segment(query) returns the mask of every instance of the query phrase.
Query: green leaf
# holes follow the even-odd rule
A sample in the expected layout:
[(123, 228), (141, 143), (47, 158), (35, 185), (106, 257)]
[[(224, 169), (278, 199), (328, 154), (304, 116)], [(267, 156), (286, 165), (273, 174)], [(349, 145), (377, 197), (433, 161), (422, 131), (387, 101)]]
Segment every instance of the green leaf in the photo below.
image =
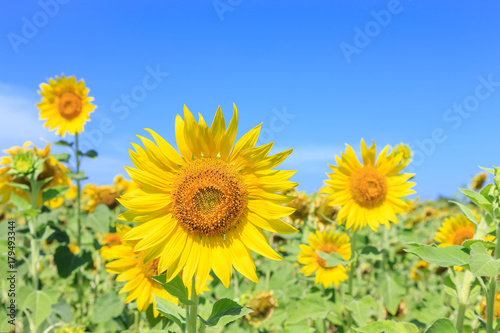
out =
[(49, 188), (48, 188), (42, 191), (42, 202), (44, 203), (48, 201), (57, 197), (61, 196), (69, 190), (69, 186), (57, 186)]
[(405, 251), (409, 253), (412, 253), (420, 257), (421, 259), (430, 263), (445, 267), (456, 266), (460, 266), (465, 265), (469, 263), (469, 250), (464, 247), (456, 245), (445, 247), (438, 247), (435, 245), (424, 245), (412, 243), (410, 248), (406, 248)]
[(249, 313), (253, 312), (251, 308), (241, 306), (237, 303), (227, 298), (224, 298), (219, 300), (213, 305), (212, 312), (209, 318), (205, 321), (203, 318), (199, 317), (204, 324), (208, 326), (216, 326), (220, 327), (225, 325)]
[(494, 242), (477, 239), (470, 239), (463, 242), (462, 246), (470, 250), (472, 245), (478, 243), (484, 244), (483, 245), (484, 247), (488, 249), (495, 249), (496, 245)]
[(30, 208), (31, 206), (29, 202), (25, 199), (21, 197), (14, 193), (11, 193), (10, 200), (11, 203), (15, 206), (17, 210), (21, 211), (21, 212), (26, 210)]
[(495, 277), (500, 274), (500, 259), (495, 259), (490, 255), (482, 243), (476, 243), (471, 245), (470, 261), (469, 265), (472, 272), (475, 276), (480, 276)]
[(156, 305), (156, 309), (162, 314), (166, 317), (170, 319), (178, 325), (183, 332), (185, 329), (185, 325), (186, 319), (182, 315), (183, 310), (178, 306), (173, 303), (155, 295), (153, 295), (157, 304)]
[(84, 171), (80, 171), (79, 173), (75, 173), (71, 172), (68, 173), (68, 177), (75, 180), (83, 180), (87, 179), (87, 178)]
[(73, 145), (73, 143), (68, 142), (64, 140), (60, 140), (58, 141), (53, 143), (53, 145), (66, 146), (72, 147)]
[(92, 262), (92, 257), (89, 251), (84, 251), (81, 255), (77, 255), (73, 254), (67, 246), (63, 245), (58, 247), (54, 255), (54, 261), (57, 267), (58, 274), (63, 278), (69, 277), (74, 270), (88, 262)]
[(467, 218), (470, 221), (477, 225), (478, 223), (477, 219), (473, 212), (465, 205), (461, 203), (454, 201), (449, 201), (455, 204), (460, 208)]
[(7, 185), (13, 187), (18, 188), (29, 194), (30, 192), (30, 187), (28, 185), (24, 184), (11, 182), (12, 183), (7, 183)]
[(324, 260), (326, 261), (325, 268), (335, 267), (339, 265), (344, 265), (344, 266), (352, 262), (352, 260), (348, 261), (345, 261), (339, 253), (335, 252), (333, 252), (330, 254), (326, 252), (320, 251), (316, 251), (318, 255), (319, 256)]
[(482, 208), (487, 211), (490, 215), (493, 215), (493, 206), (485, 197), (478, 193), (471, 190), (463, 189), (459, 189), (463, 194), (478, 206)]
[(60, 162), (64, 162), (66, 163), (68, 162), (70, 158), (70, 154), (66, 153), (54, 153), (50, 155)]
[(185, 305), (194, 305), (195, 303), (189, 300), (188, 291), (183, 282), (181, 277), (178, 275), (168, 283), (166, 281), (166, 275), (164, 274), (159, 276), (153, 276), (152, 278), (156, 281), (168, 292), (173, 296), (178, 298), (181, 303)]
[(365, 333), (383, 333), (381, 332), (388, 333), (418, 333), (418, 329), (416, 325), (409, 323), (405, 323), (401, 322), (397, 323), (391, 320), (383, 320), (385, 321), (380, 321), (373, 323), (367, 325), (359, 328), (354, 328), (355, 331)]
[(103, 323), (108, 321), (115, 317), (118, 317), (122, 312), (124, 308), (124, 302), (120, 300), (115, 292), (112, 291), (98, 297), (96, 302), (94, 311), (92, 312), (91, 319), (92, 323)]
[(383, 259), (382, 252), (381, 252), (375, 247), (370, 245), (366, 245), (368, 246), (363, 247), (359, 254), (363, 256), (364, 257), (369, 258), (373, 260), (381, 260)]
[(481, 195), (485, 196), (485, 197), (493, 194), (494, 190), (494, 184), (490, 183), (491, 184), (486, 185), (480, 192)]
[(104, 204), (100, 204), (95, 208), (94, 212), (88, 215), (86, 219), (86, 225), (92, 229), (96, 232), (101, 233), (105, 233), (109, 232), (109, 227), (112, 220), (111, 212), (108, 207)]
[(51, 314), (51, 305), (56, 303), (53, 298), (42, 290), (37, 290), (29, 294), (25, 300), (26, 304), (29, 304), (28, 308), (31, 313), (31, 318), (36, 326), (40, 326), (45, 319)]
[(377, 307), (377, 305), (371, 296), (368, 295), (358, 300), (351, 297), (352, 296), (347, 296), (344, 304), (346, 308), (352, 312), (354, 319), (359, 326), (363, 326), (367, 324), (372, 314), (374, 314)]
[(490, 173), (493, 174), (495, 173), (495, 170), (491, 168), (487, 168), (479, 166), (480, 169), (481, 167), (481, 169)]
[(97, 152), (94, 150), (90, 150), (88, 151), (84, 154), (83, 155), (83, 156), (94, 159), (97, 157)]
[(385, 306), (387, 310), (390, 314), (395, 315), (397, 312), (401, 298), (406, 292), (405, 288), (400, 285), (389, 275), (385, 273), (385, 276), (379, 284), (378, 289), (379, 294), (383, 297)]
[(289, 325), (301, 323), (311, 320), (323, 319), (327, 316), (329, 311), (328, 306), (329, 305), (326, 299), (322, 297), (319, 293), (308, 293), (305, 299), (296, 300), (298, 301), (291, 303), (295, 306), (287, 311), (287, 315), (288, 319), (286, 319), (287, 326)]
[(427, 333), (457, 333), (457, 331), (453, 323), (450, 319), (446, 318), (440, 318), (433, 323), (431, 327), (430, 327), (424, 332)]

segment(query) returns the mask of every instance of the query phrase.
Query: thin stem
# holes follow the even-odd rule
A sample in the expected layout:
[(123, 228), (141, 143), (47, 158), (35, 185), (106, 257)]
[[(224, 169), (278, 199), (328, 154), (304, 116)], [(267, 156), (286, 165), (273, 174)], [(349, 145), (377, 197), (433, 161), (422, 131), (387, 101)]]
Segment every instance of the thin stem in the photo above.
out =
[(197, 316), (198, 300), (198, 296), (196, 292), (195, 281), (195, 276), (193, 276), (192, 280), (191, 293), (190, 302), (191, 300), (194, 304), (193, 305), (189, 305), (189, 315), (187, 319), (187, 327), (188, 333), (196, 333), (197, 327)]
[[(38, 276), (38, 268), (39, 252), (37, 238), (37, 219), (36, 215), (33, 215), (29, 224), (30, 233), (32, 234), (32, 238), (30, 242), (31, 256), (31, 271), (33, 286), (34, 290), (38, 290), (39, 285)], [(30, 198), (32, 210), (37, 210), (38, 202), (38, 193), (39, 191), (37, 181), (33, 174), (30, 179), (31, 193), (31, 198)]]
[[(490, 277), (490, 285), (487, 300), (487, 318), (486, 322), (487, 326), (487, 333), (493, 333), (494, 315), (494, 309), (496, 290), (496, 277)], [(498, 259), (500, 256), (500, 228), (497, 224), (496, 228), (496, 246), (494, 256), (495, 259)], [(496, 218), (494, 218), (495, 222), (497, 223)]]
[(140, 312), (138, 311), (136, 311), (134, 315), (134, 331), (135, 333), (139, 332), (139, 316)]
[[(350, 242), (351, 240), (351, 257), (353, 260), (349, 271), (348, 282), (348, 292), (351, 297), (354, 298), (353, 293), (353, 285), (354, 275), (356, 264), (356, 246), (357, 234), (358, 230), (354, 230), (356, 231), (352, 232)], [(347, 323), (347, 327), (346, 332), (350, 332), (351, 331), (351, 327), (353, 323), (353, 316), (351, 311), (349, 309), (348, 314)]]
[[(81, 246), (81, 185), (79, 177), (76, 179), (77, 187), (77, 205), (76, 209), (77, 227), (77, 244), (79, 251), (82, 251)], [(80, 308), (80, 312), (81, 318), (82, 320), (84, 312), (83, 299), (83, 276), (82, 269), (80, 269), (77, 274), (77, 281), (78, 301)], [(79, 141), (78, 131), (75, 135), (75, 148), (76, 170), (77, 175), (80, 171)]]

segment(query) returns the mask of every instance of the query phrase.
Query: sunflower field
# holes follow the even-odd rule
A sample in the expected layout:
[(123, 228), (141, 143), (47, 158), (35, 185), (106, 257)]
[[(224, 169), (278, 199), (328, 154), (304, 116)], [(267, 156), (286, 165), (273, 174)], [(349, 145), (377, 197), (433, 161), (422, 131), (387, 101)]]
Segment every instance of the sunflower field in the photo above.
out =
[[(398, 333), (497, 332), (500, 326), (500, 291), (496, 290), (500, 267), (500, 168), (485, 168), (451, 199), (421, 200), (413, 196), (414, 174), (404, 171), (412, 159), (411, 147), (402, 143), (380, 148), (361, 139), (359, 157), (350, 145), (334, 156), (322, 188), (310, 195), (295, 190), (294, 170), (282, 170), (279, 165), (292, 153), (292, 149), (270, 155), (273, 144), (256, 145), (261, 126), (255, 127), (237, 139), (238, 111), (235, 105), (230, 120), (219, 108), (210, 126), (200, 113), (197, 121), (187, 107), (168, 124), (175, 132), (175, 143), (168, 143), (159, 133), (147, 128), (130, 148), (131, 167), (124, 167), (131, 180), (119, 174), (107, 185), (93, 185), (81, 167), (81, 160), (99, 158), (94, 150), (80, 151), (79, 137), (96, 106), (83, 80), (61, 75), (40, 84), (40, 124), (57, 133), (62, 139), (39, 148), (28, 142), (4, 150), (0, 165), (2, 267), (10, 268), (1, 282), (3, 319), (0, 332), (190, 332), (331, 332)], [(66, 147), (67, 153), (51, 153), (53, 145)]]

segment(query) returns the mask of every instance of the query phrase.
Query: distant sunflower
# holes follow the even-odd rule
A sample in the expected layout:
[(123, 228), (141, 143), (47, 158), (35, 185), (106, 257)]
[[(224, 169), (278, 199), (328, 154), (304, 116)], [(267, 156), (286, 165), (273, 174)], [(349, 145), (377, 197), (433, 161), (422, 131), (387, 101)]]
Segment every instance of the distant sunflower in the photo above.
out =
[(110, 210), (115, 208), (120, 204), (116, 199), (120, 196), (117, 192), (115, 187), (111, 185), (104, 185), (100, 186), (93, 184), (86, 184), (82, 192), (83, 196), (83, 203), (84, 201), (83, 209), (90, 213), (94, 212), (96, 207), (101, 204), (105, 204)]
[(126, 225), (121, 224), (117, 224), (116, 227), (116, 233), (109, 233), (105, 235), (102, 244), (103, 245), (100, 249), (100, 251), (101, 255), (104, 260), (109, 260), (108, 256), (107, 255), (107, 251), (113, 247), (122, 244), (122, 236), (131, 229), (131, 227)]
[(395, 155), (402, 154), (402, 162), (404, 163), (410, 163), (413, 157), (413, 152), (410, 147), (410, 146), (404, 143), (400, 143), (395, 146), (393, 150), (394, 154)]
[[(128, 281), (118, 293), (129, 293), (125, 301), (127, 303), (137, 300), (137, 309), (142, 312), (146, 311), (150, 304), (153, 303), (154, 316), (157, 317), (159, 313), (156, 309), (156, 302), (153, 295), (163, 298), (177, 305), (178, 300), (168, 293), (162, 286), (150, 277), (160, 275), (158, 268), (158, 259), (144, 263), (145, 251), (134, 251), (134, 242), (129, 242), (121, 240), (119, 245), (101, 249), (101, 255), (107, 260), (114, 260), (106, 264), (107, 272), (114, 274), (119, 274), (116, 278), (116, 282), (123, 282)], [(117, 229), (117, 233), (120, 238), (130, 229), (126, 227)]]
[(122, 175), (116, 175), (114, 179), (114, 184), (113, 184), (116, 189), (117, 193), (121, 195), (125, 194), (125, 193), (133, 191), (141, 187), (139, 185), (133, 181), (129, 181), (125, 179)]
[(333, 230), (325, 230), (322, 232), (311, 233), (308, 239), (309, 245), (300, 245), (301, 251), (298, 257), (300, 263), (305, 265), (301, 270), (307, 277), (315, 273), (315, 283), (320, 284), (327, 288), (334, 284), (338, 287), (340, 282), (345, 281), (348, 277), (346, 273), (346, 267), (342, 265), (338, 265), (333, 267), (326, 267), (327, 261), (320, 257), (316, 251), (325, 252), (329, 254), (335, 252), (341, 255), (342, 258), (347, 261), (351, 258), (351, 246), (349, 237), (345, 234), (341, 233), (334, 233)]
[(473, 239), (476, 229), (476, 225), (472, 222), (467, 219), (465, 215), (457, 213), (455, 217), (446, 218), (436, 235), (434, 239), (436, 242), (440, 243), (439, 246), (443, 247), (455, 245), (461, 245), (466, 240)]
[[(43, 163), (43, 170), (36, 179), (40, 181), (52, 178), (48, 182), (44, 184), (40, 190), (38, 201), (38, 205), (42, 205), (42, 190), (57, 186), (70, 186), (71, 180), (66, 175), (69, 169), (54, 158), (50, 153), (51, 148), (48, 143), (43, 150), (39, 149), (30, 142), (26, 142), (22, 147), (15, 146), (3, 151), (9, 156), (4, 156), (0, 158), (0, 203), (4, 203), (9, 202), (13, 193), (29, 202), (28, 195), (21, 189), (7, 185), (10, 183), (16, 183), (30, 186), (29, 179), (12, 173), (13, 169), (20, 168), (20, 165), (14, 165), (19, 155), (32, 155), (34, 159), (46, 159)], [(59, 202), (53, 201), (52, 203), (57, 205)]]
[(278, 301), (273, 295), (273, 291), (272, 290), (268, 292), (259, 292), (253, 295), (248, 301), (244, 301), (244, 304), (248, 307), (252, 308), (253, 312), (246, 315), (246, 318), (251, 326), (258, 326), (263, 323), (269, 320), (273, 313), (275, 308), (279, 306)]
[[(500, 291), (497, 291), (495, 295), (494, 305), (493, 310), (493, 316), (494, 320), (495, 320), (500, 317)], [(480, 303), (480, 312), (482, 317), (486, 322), (487, 318), (487, 309), (486, 311), (487, 305), (487, 301), (485, 297), (483, 297)]]
[(338, 166), (329, 166), (334, 173), (328, 175), (330, 179), (325, 181), (328, 186), (322, 191), (329, 194), (330, 206), (342, 206), (336, 219), (342, 223), (346, 222), (346, 228), (354, 230), (361, 229), (367, 224), (375, 231), (381, 223), (390, 229), (390, 222), (399, 223), (395, 214), (404, 212), (407, 208), (407, 203), (400, 198), (416, 192), (410, 189), (416, 184), (408, 181), (414, 174), (399, 174), (405, 168), (408, 162), (402, 160), (403, 154), (395, 155), (389, 152), (389, 146), (385, 146), (376, 159), (376, 148), (375, 143), (368, 149), (363, 139), (361, 141), (361, 153), (364, 164), (360, 163), (351, 147), (347, 144), (346, 153), (341, 153), (341, 158), (335, 156)]
[(64, 74), (60, 77), (50, 78), (47, 83), (41, 83), (39, 93), (42, 97), (41, 101), (37, 106), (40, 111), (40, 120), (47, 120), (43, 127), (48, 127), (51, 131), (57, 128), (56, 135), (65, 136), (67, 132), (72, 135), (83, 131), (84, 125), (90, 119), (89, 114), (94, 110), (96, 106), (90, 103), (95, 99), (88, 96), (89, 89), (87, 89), (83, 80), (77, 82), (75, 76), (65, 77)]
[(480, 191), (482, 188), (484, 184), (488, 179), (488, 173), (484, 172), (481, 172), (472, 178), (471, 184), (471, 188), (475, 191)]
[(414, 264), (410, 271), (410, 278), (417, 281), (421, 279), (422, 273), (422, 271), (427, 270), (429, 267), (429, 263), (425, 261), (421, 260), (422, 261), (418, 261), (415, 265)]
[(183, 269), (183, 283), (187, 286), (194, 277), (196, 281), (196, 292), (200, 291), (212, 269), (227, 288), (231, 279), (232, 267), (254, 282), (259, 282), (250, 250), (275, 260), (283, 260), (270, 246), (267, 237), (260, 228), (277, 233), (292, 233), (298, 230), (279, 219), (293, 213), (295, 209), (280, 205), (290, 200), (285, 196), (277, 193), (298, 185), (288, 180), (295, 172), (272, 170), (291, 153), (292, 149), (268, 157), (273, 143), (255, 147), (260, 130), (260, 125), (252, 129), (234, 144), (238, 123), (238, 114), (235, 106), (233, 117), (227, 129), (222, 112), (218, 109), (210, 128), (200, 114), (198, 123), (189, 110), (184, 106), (184, 121), (178, 114), (175, 125), (176, 139), (180, 154), (166, 141), (152, 130), (148, 130), (156, 141), (156, 145), (149, 139), (139, 136), (146, 148), (133, 144), (137, 152), (130, 151), (130, 156), (136, 168), (126, 168), (131, 179), (143, 187), (122, 196), (119, 200), (128, 210), (118, 218), (140, 224), (128, 232), (124, 239), (138, 241), (135, 251), (147, 251), (145, 261), (158, 260), (159, 271), (166, 271), (168, 282)]

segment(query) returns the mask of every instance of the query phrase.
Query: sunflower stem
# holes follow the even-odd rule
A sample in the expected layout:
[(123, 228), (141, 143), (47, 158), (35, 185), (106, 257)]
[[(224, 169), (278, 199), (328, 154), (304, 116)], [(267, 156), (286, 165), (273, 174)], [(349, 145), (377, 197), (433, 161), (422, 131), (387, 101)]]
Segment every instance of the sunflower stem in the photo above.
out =
[(195, 281), (195, 276), (193, 276), (192, 280), (191, 293), (190, 300), (195, 304), (187, 306), (189, 307), (187, 321), (187, 329), (188, 333), (196, 333), (197, 329), (197, 316), (198, 300), (198, 296), (196, 292)]
[[(32, 238), (30, 242), (31, 256), (31, 269), (32, 281), (34, 290), (38, 290), (39, 285), (38, 274), (38, 270), (39, 252), (37, 238), (37, 214), (32, 216), (31, 221), (29, 224), (29, 228)], [(37, 181), (35, 175), (33, 174), (30, 179), (31, 194), (30, 201), (32, 210), (37, 210), (38, 202), (38, 193), (39, 191)]]
[[(486, 320), (487, 328), (487, 333), (493, 333), (494, 315), (494, 310), (496, 290), (496, 277), (491, 277), (490, 282), (489, 291), (487, 297), (487, 316)], [(497, 259), (500, 257), (500, 227), (495, 217), (493, 218), (497, 224), (496, 229), (496, 245), (495, 249), (494, 258)]]
[[(81, 186), (80, 179), (78, 178), (76, 179), (77, 187), (77, 205), (76, 209), (77, 229), (77, 242), (78, 250), (82, 252), (81, 245)], [(80, 319), (82, 319), (84, 314), (83, 297), (83, 274), (80, 268), (77, 274), (77, 281), (78, 301), (80, 308)], [(79, 137), (77, 131), (75, 134), (75, 147), (76, 169), (76, 174), (79, 174), (80, 170), (79, 144)]]
[[(353, 292), (353, 285), (354, 275), (356, 263), (356, 243), (358, 230), (355, 230), (355, 231), (351, 233), (351, 257), (354, 258), (349, 271), (348, 282), (348, 294), (349, 292), (350, 297), (354, 299)], [(346, 332), (350, 332), (351, 331), (351, 327), (353, 323), (353, 316), (351, 310), (348, 310), (348, 314)]]

